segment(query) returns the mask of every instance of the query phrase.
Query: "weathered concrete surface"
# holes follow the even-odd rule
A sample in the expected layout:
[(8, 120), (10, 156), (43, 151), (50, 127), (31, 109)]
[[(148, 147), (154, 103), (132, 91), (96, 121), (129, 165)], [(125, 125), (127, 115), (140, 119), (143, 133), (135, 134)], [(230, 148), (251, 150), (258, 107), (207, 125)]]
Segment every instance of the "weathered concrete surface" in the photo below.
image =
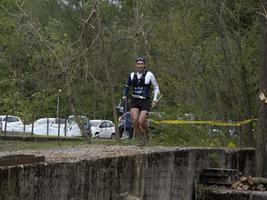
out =
[(124, 200), (128, 199), (169, 200), (175, 199), (190, 200), (194, 198), (195, 191), (194, 187), (200, 171), (204, 168), (211, 167), (237, 168), (246, 175), (254, 175), (254, 149), (248, 149), (239, 150), (219, 149), (188, 148), (179, 148), (169, 151), (161, 151), (150, 153), (127, 156), (103, 158), (95, 160), (83, 160), (76, 162), (62, 162), (10, 167), (0, 167), (0, 200), (103, 200)]
[(205, 187), (200, 186), (198, 189), (198, 195), (197, 199), (200, 200), (267, 200), (267, 192), (249, 191), (236, 191), (229, 189), (221, 187), (211, 187), (203, 186)]

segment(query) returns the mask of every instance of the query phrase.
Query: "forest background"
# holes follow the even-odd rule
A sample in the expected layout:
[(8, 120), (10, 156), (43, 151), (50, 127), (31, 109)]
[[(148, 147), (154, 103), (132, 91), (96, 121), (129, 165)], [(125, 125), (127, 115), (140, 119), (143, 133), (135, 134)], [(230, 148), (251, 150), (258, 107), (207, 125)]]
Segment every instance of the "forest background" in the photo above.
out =
[[(85, 115), (92, 119), (99, 118), (117, 120), (114, 108), (122, 94), (123, 85), (127, 79), (130, 72), (134, 70), (134, 61), (137, 56), (144, 55), (148, 61), (148, 69), (155, 74), (164, 97), (155, 111), (165, 112), (167, 119), (178, 119), (186, 113), (190, 113), (198, 120), (240, 121), (258, 117), (259, 111), (258, 99), (261, 59), (262, 38), (261, 21), (264, 17), (261, 12), (263, 6), (260, 0), (132, 0), (0, 0), (0, 113), (18, 115), (27, 122), (33, 118), (46, 117), (55, 117), (58, 92), (61, 88), (60, 99), (60, 116), (64, 117), (73, 113)], [(182, 144), (189, 140), (199, 144), (208, 142), (205, 138), (191, 137), (188, 132), (192, 134), (206, 133), (207, 127), (186, 125), (177, 127), (168, 127), (168, 143), (178, 139)], [(255, 139), (256, 125), (251, 123), (239, 129), (243, 134), (239, 141), (240, 145), (253, 146)], [(186, 134), (177, 136), (177, 132), (182, 133), (184, 129)]]

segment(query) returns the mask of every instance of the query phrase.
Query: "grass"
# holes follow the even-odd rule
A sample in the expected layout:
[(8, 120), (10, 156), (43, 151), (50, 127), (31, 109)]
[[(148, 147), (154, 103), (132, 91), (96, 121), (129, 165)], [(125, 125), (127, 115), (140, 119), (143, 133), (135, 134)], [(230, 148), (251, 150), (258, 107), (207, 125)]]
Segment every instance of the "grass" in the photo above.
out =
[[(145, 146), (191, 146), (214, 147), (229, 147), (233, 148), (236, 147), (236, 138), (232, 138), (227, 136), (223, 134), (219, 135), (209, 135), (206, 130), (201, 128), (198, 126), (161, 126), (154, 132), (157, 134), (153, 134), (153, 139)], [(88, 144), (87, 140), (83, 138), (79, 137), (73, 137), (71, 141), (50, 141), (49, 142), (49, 138), (58, 138), (55, 136), (38, 136), (38, 138), (47, 138), (48, 140), (40, 142), (26, 141), (14, 141), (0, 140), (0, 151), (13, 151), (25, 149), (44, 149), (62, 146), (72, 146), (83, 145)], [(139, 145), (139, 140), (130, 140), (99, 139), (93, 138), (90, 144), (97, 145)], [(32, 137), (28, 134), (25, 135), (12, 133), (7, 135), (11, 136), (15, 136)]]
[(59, 142), (55, 141), (49, 142), (32, 142), (18, 141), (14, 141), (0, 140), (0, 152), (5, 151), (14, 151), (26, 149), (46, 149), (55, 147), (60, 146), (74, 146), (83, 144), (87, 144), (86, 143), (85, 141), (63, 141)]
[(216, 134), (212, 134), (208, 133), (207, 127), (203, 126), (196, 126), (198, 125), (192, 126), (185, 125), (173, 126), (167, 125), (163, 125), (157, 127), (155, 136), (151, 142), (150, 144), (152, 145), (173, 146), (183, 146), (206, 147), (228, 147), (233, 148), (237, 146), (237, 137), (231, 137), (225, 132), (226, 133)]
[[(17, 141), (9, 140), (0, 140), (0, 152), (7, 151), (15, 151), (27, 149), (34, 149), (32, 150), (41, 149), (47, 149), (56, 147), (84, 145), (89, 145), (88, 141), (84, 138), (78, 137), (74, 138), (70, 138), (73, 140), (69, 141), (25, 141), (19, 140), (21, 141), (15, 140)], [(93, 138), (95, 139), (91, 139), (91, 145), (128, 145), (130, 141), (126, 140), (120, 140), (118, 141), (114, 139), (101, 139)], [(55, 138), (55, 136), (42, 136), (42, 138)], [(25, 136), (26, 135), (22, 136), (25, 137)]]

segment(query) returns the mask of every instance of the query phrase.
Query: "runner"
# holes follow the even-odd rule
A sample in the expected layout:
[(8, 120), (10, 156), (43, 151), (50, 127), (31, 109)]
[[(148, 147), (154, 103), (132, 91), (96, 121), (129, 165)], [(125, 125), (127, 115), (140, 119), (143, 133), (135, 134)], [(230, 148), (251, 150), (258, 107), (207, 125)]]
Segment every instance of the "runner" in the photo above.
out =
[[(148, 116), (148, 112), (149, 112), (151, 107), (155, 107), (157, 102), (157, 98), (160, 92), (159, 87), (155, 78), (152, 72), (148, 71), (146, 68), (146, 60), (142, 57), (138, 57), (135, 62), (136, 71), (131, 73), (125, 86), (123, 91), (123, 95), (122, 99), (127, 100), (130, 88), (132, 88), (131, 106), (130, 109), (131, 116), (134, 126), (134, 136), (144, 142), (149, 139), (150, 133), (147, 120)], [(152, 83), (154, 90), (154, 96), (151, 104), (150, 92)]]

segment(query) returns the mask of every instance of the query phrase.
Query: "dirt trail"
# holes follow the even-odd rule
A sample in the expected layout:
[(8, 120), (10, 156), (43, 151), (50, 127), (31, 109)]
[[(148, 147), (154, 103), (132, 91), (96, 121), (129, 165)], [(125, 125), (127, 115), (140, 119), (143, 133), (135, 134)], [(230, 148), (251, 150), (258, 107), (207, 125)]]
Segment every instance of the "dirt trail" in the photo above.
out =
[(81, 160), (93, 160), (106, 157), (112, 157), (132, 155), (139, 154), (145, 154), (160, 151), (172, 151), (179, 148), (169, 147), (170, 148), (162, 147), (146, 147), (142, 148), (138, 146), (134, 145), (125, 146), (95, 145), (78, 145), (80, 146), (64, 147), (58, 147), (49, 149), (33, 150), (23, 150), (8, 152), (0, 152), (0, 157), (9, 155), (20, 154), (29, 154), (39, 156), (45, 156), (46, 162), (60, 162), (65, 161), (73, 162)]

